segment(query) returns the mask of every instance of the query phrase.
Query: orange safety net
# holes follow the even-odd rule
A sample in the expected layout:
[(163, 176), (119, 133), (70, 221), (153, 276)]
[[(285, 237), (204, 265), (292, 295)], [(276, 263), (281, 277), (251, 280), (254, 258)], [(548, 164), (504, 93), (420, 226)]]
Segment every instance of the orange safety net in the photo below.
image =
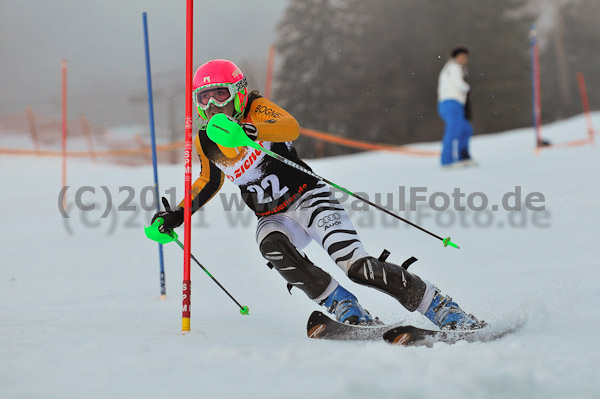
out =
[[(43, 156), (58, 157), (62, 157), (62, 151), (56, 150), (37, 150), (13, 149), (0, 147), (0, 154), (21, 155)], [(147, 154), (152, 152), (151, 146), (146, 148), (136, 149), (110, 150), (100, 151), (94, 151), (93, 154), (98, 157), (122, 156)], [(184, 146), (184, 141), (180, 141), (169, 144), (156, 146), (157, 151), (166, 151), (176, 149)], [(90, 151), (67, 151), (67, 157), (90, 157)]]
[[(324, 132), (301, 128), (300, 132), (304, 135), (320, 141), (328, 142), (348, 147), (366, 150), (387, 151), (411, 156), (424, 157), (436, 157), (440, 155), (438, 151), (421, 150), (404, 146), (396, 146), (380, 143), (373, 143), (350, 139)], [(0, 154), (39, 156), (59, 157), (62, 156), (62, 152), (58, 150), (39, 150), (15, 149), (0, 147)], [(150, 147), (144, 148), (115, 150), (93, 151), (93, 155), (99, 157), (141, 155), (151, 153), (152, 149)], [(167, 151), (184, 147), (184, 141), (180, 141), (172, 143), (157, 146), (157, 151)], [(90, 151), (67, 151), (67, 157), (90, 157)]]
[(586, 137), (588, 138), (566, 142), (547, 145), (536, 147), (536, 149), (550, 149), (555, 148), (574, 147), (581, 146), (594, 143), (593, 137)]
[(437, 157), (441, 154), (438, 151), (424, 150), (417, 149), (404, 146), (396, 146), (380, 143), (374, 143), (351, 139), (346, 138), (328, 133), (302, 128), (299, 131), (304, 135), (319, 140), (333, 143), (349, 147), (367, 150), (372, 150), (387, 151), (411, 156), (424, 157)]

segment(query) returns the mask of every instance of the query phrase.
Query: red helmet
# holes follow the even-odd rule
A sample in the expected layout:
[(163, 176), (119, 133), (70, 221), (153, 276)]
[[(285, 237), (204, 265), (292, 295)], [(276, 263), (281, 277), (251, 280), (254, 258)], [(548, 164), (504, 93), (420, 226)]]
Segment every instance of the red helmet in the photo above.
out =
[(199, 116), (204, 120), (208, 119), (205, 112), (211, 104), (221, 107), (225, 106), (233, 100), (235, 111), (234, 117), (239, 118), (244, 112), (248, 98), (247, 81), (239, 67), (232, 62), (227, 60), (217, 59), (208, 62), (200, 66), (194, 74), (193, 83), (193, 96)]

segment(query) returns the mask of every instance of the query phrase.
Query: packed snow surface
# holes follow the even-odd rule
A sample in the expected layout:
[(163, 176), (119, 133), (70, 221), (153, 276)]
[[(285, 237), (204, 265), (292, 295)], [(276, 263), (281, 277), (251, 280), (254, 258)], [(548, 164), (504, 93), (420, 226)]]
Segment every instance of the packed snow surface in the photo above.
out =
[[(254, 240), (255, 218), (250, 211), (223, 211), (237, 199), (237, 188), (228, 182), (205, 210), (193, 216), (192, 252), (238, 301), (250, 307), (250, 316), (241, 316), (236, 305), (192, 262), (191, 333), (181, 333), (183, 251), (174, 243), (164, 246), (167, 300), (160, 300), (158, 245), (145, 237), (142, 226), (151, 219), (152, 166), (126, 167), (83, 159), (68, 159), (67, 219), (60, 213), (61, 159), (0, 155), (2, 214), (0, 285), (0, 397), (5, 398), (339, 398), (496, 398), (527, 398), (600, 397), (599, 374), (600, 223), (599, 146), (555, 147), (535, 153), (532, 128), (473, 138), (471, 151), (479, 167), (442, 170), (437, 159), (409, 157), (377, 152), (307, 162), (318, 174), (385, 205), (389, 196), (395, 212), (459, 244), (461, 249), (444, 248), (441, 242), (374, 209), (366, 211), (355, 199), (344, 200), (367, 250), (376, 257), (385, 248), (391, 251), (390, 262), (401, 263), (412, 255), (419, 259), (410, 270), (440, 287), (466, 310), (498, 327), (525, 323), (520, 330), (497, 341), (413, 348), (391, 346), (382, 341), (340, 342), (307, 339), (305, 327), (309, 313), (320, 308), (295, 289), (289, 296), (283, 278), (266, 266)], [(364, 307), (388, 323), (403, 319), (420, 326), (433, 326), (420, 315), (406, 312), (399, 303), (381, 293), (350, 282), (317, 244), (305, 248), (309, 257), (357, 295)], [(543, 127), (543, 136), (558, 144), (586, 137), (585, 119), (581, 116)], [(183, 165), (159, 165), (160, 191), (175, 190), (174, 198), (183, 199)], [(411, 191), (428, 199), (417, 203), (417, 211), (400, 210), (402, 202), (409, 208)], [(464, 194), (460, 202), (467, 210), (454, 210), (454, 191)], [(438, 209), (450, 198), (448, 210), (436, 212), (427, 202), (432, 196)], [(521, 203), (522, 211), (509, 211), (502, 204), (503, 196), (508, 207)], [(488, 202), (486, 210), (476, 211), (484, 195)], [(417, 148), (438, 149), (438, 144), (415, 144)], [(600, 114), (594, 114), (594, 124), (600, 127)]]

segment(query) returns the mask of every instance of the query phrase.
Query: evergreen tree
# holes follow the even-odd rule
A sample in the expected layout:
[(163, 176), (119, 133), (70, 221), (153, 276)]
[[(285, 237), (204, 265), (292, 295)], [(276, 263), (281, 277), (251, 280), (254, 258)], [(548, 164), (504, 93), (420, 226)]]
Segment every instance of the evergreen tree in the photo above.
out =
[[(344, 44), (343, 35), (339, 29), (342, 25), (336, 2), (329, 0), (291, 0), (283, 18), (278, 27), (279, 38), (277, 44), (278, 59), (282, 60), (276, 75), (275, 99), (298, 120), (302, 127), (319, 130), (339, 133), (342, 128), (343, 106), (344, 99), (339, 96), (339, 87), (343, 83), (340, 77), (340, 62)], [(315, 144), (313, 140), (299, 140), (297, 146), (300, 151)], [(312, 149), (307, 149), (305, 156), (311, 156)]]
[(492, 132), (530, 124), (531, 119), (530, 74), (527, 35), (531, 18), (525, 15), (509, 17), (509, 11), (520, 8), (525, 0), (508, 0), (500, 3), (494, 0), (447, 0), (435, 3), (412, 0), (401, 1), (361, 0), (331, 1), (325, 0), (292, 0), (279, 27), (280, 39), (277, 47), (283, 64), (279, 71), (277, 100), (298, 118), (303, 126), (356, 138), (393, 144), (401, 144), (420, 141), (439, 141), (444, 127), (436, 111), (438, 75), (452, 47), (463, 44), (471, 50), (470, 78), (473, 88), (474, 125), (476, 133)]
[(597, 71), (597, 67), (600, 63), (600, 54), (597, 49), (600, 38), (600, 25), (596, 19), (600, 12), (600, 3), (594, 0), (580, 0), (570, 3), (557, 4), (552, 25), (548, 34), (541, 38), (544, 42), (543, 51), (541, 55), (541, 70), (542, 114), (544, 122), (549, 122), (583, 112), (576, 76), (577, 72), (582, 72), (585, 78), (590, 106), (600, 108), (600, 76)]
[(530, 122), (529, 65), (527, 39), (529, 20), (507, 16), (507, 11), (519, 6), (522, 1), (509, 1), (498, 4), (493, 0), (447, 0), (435, 4), (414, 0), (401, 2), (363, 2), (363, 7), (369, 11), (359, 43), (365, 73), (356, 77), (362, 80), (360, 86), (370, 100), (366, 114), (372, 119), (363, 125), (363, 135), (375, 139), (388, 142), (402, 143), (426, 140), (437, 140), (441, 138), (442, 123), (436, 112), (438, 74), (447, 59), (451, 48), (457, 45), (466, 45), (471, 51), (470, 78), (473, 88), (473, 101), (476, 132), (491, 132), (522, 125)]

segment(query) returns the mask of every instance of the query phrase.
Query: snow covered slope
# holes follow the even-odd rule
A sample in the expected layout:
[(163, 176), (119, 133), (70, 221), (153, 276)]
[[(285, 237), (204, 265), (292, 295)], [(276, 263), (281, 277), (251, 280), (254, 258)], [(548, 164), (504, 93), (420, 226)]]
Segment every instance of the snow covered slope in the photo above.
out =
[[(600, 328), (600, 252), (598, 245), (600, 220), (599, 145), (545, 150), (535, 156), (531, 128), (472, 140), (472, 154), (481, 163), (476, 169), (440, 170), (437, 160), (404, 157), (385, 153), (373, 153), (309, 162), (317, 173), (353, 191), (393, 198), (395, 211), (442, 236), (450, 236), (462, 249), (443, 248), (440, 242), (375, 210), (364, 212), (351, 210), (362, 206), (352, 200), (345, 201), (367, 249), (377, 257), (384, 247), (393, 252), (389, 260), (399, 263), (413, 254), (420, 260), (410, 270), (438, 285), (467, 311), (496, 325), (526, 321), (521, 331), (494, 343), (437, 345), (430, 349), (393, 347), (381, 342), (330, 342), (307, 339), (305, 332), (307, 316), (319, 307), (294, 290), (288, 295), (283, 278), (265, 266), (254, 241), (255, 220), (251, 212), (223, 212), (223, 205), (237, 190), (229, 183), (200, 215), (194, 215), (193, 253), (242, 304), (250, 306), (250, 316), (241, 316), (235, 306), (197, 266), (192, 264), (192, 333), (181, 335), (182, 250), (174, 244), (165, 245), (167, 301), (160, 301), (157, 245), (145, 238), (142, 227), (154, 212), (140, 209), (144, 186), (153, 186), (151, 167), (128, 168), (69, 159), (68, 220), (59, 214), (60, 159), (0, 156), (0, 176), (2, 205), (0, 253), (0, 398), (156, 398), (160, 397), (305, 398), (409, 398), (514, 397), (526, 398), (599, 397), (598, 374), (600, 355), (597, 344)], [(311, 244), (305, 252), (356, 294), (367, 309), (389, 323), (402, 317), (422, 326), (430, 325), (421, 316), (407, 313), (400, 305), (379, 292), (352, 284), (317, 245)], [(399, 212), (399, 186), (405, 187), (407, 203), (411, 187), (449, 197), (456, 189), (465, 194), (462, 205), (473, 192), (487, 195), (488, 210), (435, 212), (426, 206), (417, 212)], [(530, 192), (543, 194), (545, 211), (506, 212), (502, 207), (502, 196), (515, 190), (520, 187), (523, 203)], [(544, 135), (557, 143), (585, 137), (583, 116), (544, 127)], [(175, 186), (182, 199), (183, 166), (160, 166), (161, 192)], [(79, 192), (83, 205), (96, 204), (96, 209), (84, 212), (74, 204), (77, 190), (88, 185), (96, 191)], [(114, 206), (103, 219), (109, 192)], [(472, 206), (479, 206), (481, 194), (472, 195)], [(133, 199), (128, 203), (128, 187), (132, 187)], [(600, 114), (595, 114), (595, 126), (600, 126)], [(445, 196), (436, 194), (438, 207)], [(431, 143), (418, 148), (438, 148)]]

